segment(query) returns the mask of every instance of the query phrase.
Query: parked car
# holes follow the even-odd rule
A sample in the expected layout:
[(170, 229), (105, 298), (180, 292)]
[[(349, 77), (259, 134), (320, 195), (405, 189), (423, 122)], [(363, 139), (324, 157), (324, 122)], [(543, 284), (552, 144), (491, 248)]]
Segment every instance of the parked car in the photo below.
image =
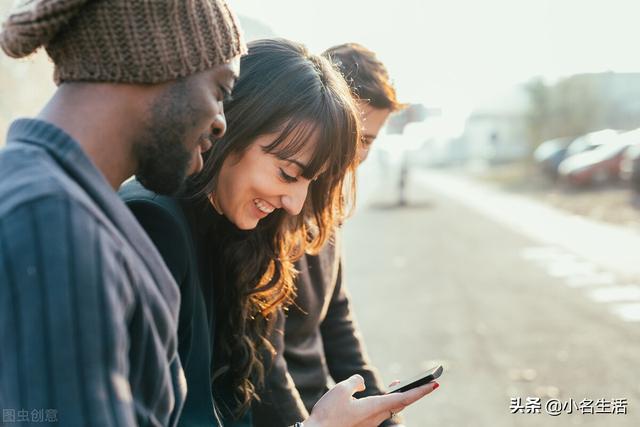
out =
[(640, 193), (640, 143), (630, 146), (624, 153), (620, 166), (620, 178), (624, 181), (629, 182), (630, 186), (636, 193)]
[(543, 172), (553, 178), (557, 178), (558, 166), (565, 158), (568, 147), (575, 138), (555, 138), (557, 139), (548, 140), (541, 143), (534, 152), (534, 159), (539, 165)]
[(601, 183), (618, 179), (620, 175), (620, 167), (624, 153), (630, 147), (636, 144), (640, 141), (640, 130), (636, 130), (619, 134), (611, 134), (609, 141), (590, 151), (574, 155), (566, 159), (559, 165), (558, 172), (562, 180), (574, 186), (584, 186)]
[(610, 141), (618, 135), (618, 131), (610, 129), (605, 129), (603, 130), (597, 131), (586, 134), (575, 139), (568, 147), (565, 156), (567, 158), (584, 152), (593, 150)]
[(563, 150), (561, 147), (562, 142), (557, 142), (554, 144), (558, 147), (555, 152), (551, 153), (547, 159), (542, 165), (543, 169), (553, 177), (557, 178), (559, 174), (559, 165), (566, 159), (576, 155), (596, 149), (612, 139), (617, 135), (617, 131), (610, 129), (605, 129), (593, 132), (569, 140), (568, 144)]

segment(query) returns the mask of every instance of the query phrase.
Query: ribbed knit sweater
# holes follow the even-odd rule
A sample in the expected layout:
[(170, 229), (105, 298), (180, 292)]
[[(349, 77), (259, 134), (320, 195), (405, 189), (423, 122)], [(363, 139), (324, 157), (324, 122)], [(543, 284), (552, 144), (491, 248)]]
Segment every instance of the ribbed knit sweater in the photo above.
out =
[(3, 422), (39, 423), (40, 414), (65, 426), (166, 426), (175, 424), (184, 400), (184, 377), (177, 353), (177, 324), (179, 293), (175, 283), (155, 248), (129, 211), (75, 141), (63, 131), (43, 121), (22, 119), (14, 123), (9, 132), (7, 146), (0, 151), (0, 340), (2, 347), (0, 358), (0, 406), (3, 410)]

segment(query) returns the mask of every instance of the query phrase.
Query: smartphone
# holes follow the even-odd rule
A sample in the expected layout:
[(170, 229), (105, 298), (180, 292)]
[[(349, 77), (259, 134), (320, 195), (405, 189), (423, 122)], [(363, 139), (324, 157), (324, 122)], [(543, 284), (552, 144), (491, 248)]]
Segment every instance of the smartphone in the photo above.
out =
[(401, 382), (389, 390), (386, 394), (405, 392), (412, 389), (426, 384), (433, 381), (438, 378), (439, 378), (443, 371), (443, 366), (437, 366), (417, 376), (406, 381)]

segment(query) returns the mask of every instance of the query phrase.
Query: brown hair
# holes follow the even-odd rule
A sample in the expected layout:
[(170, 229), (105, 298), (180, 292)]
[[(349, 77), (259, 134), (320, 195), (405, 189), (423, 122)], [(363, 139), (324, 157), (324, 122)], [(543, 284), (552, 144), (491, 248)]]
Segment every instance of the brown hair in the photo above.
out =
[(357, 43), (347, 43), (328, 48), (322, 55), (327, 58), (338, 68), (350, 87), (354, 96), (360, 100), (366, 101), (374, 108), (395, 111), (402, 109), (406, 106), (398, 101), (395, 89), (390, 80), (388, 72), (383, 63), (379, 60), (374, 52)]
[(0, 32), (0, 47), (10, 56), (17, 58), (27, 56), (43, 46), (55, 65), (54, 79), (57, 84), (66, 81), (83, 81), (151, 84), (174, 80), (212, 68), (246, 52), (246, 48), (238, 20), (224, 0), (140, 0), (136, 1), (126, 0), (94, 1), (86, 0), (35, 0), (28, 2), (24, 1), (7, 17)]
[(243, 154), (260, 135), (271, 134), (279, 135), (263, 151), (282, 158), (290, 157), (303, 150), (309, 142), (315, 141), (315, 152), (302, 176), (311, 180), (303, 212), (293, 217), (278, 209), (259, 222), (256, 229), (245, 232), (236, 229), (223, 218), (217, 220), (219, 233), (213, 236), (219, 249), (214, 263), (223, 280), (219, 280), (217, 294), (221, 312), (215, 316), (226, 321), (218, 327), (218, 349), (228, 362), (227, 367), (235, 391), (240, 413), (249, 407), (252, 398), (256, 396), (256, 386), (263, 381), (264, 369), (260, 355), (265, 349), (273, 350), (265, 337), (268, 332), (268, 319), (277, 307), (293, 298), (295, 273), (293, 262), (306, 251), (317, 250), (327, 242), (334, 227), (348, 213), (349, 203), (353, 200), (355, 159), (359, 133), (358, 110), (343, 79), (325, 58), (309, 53), (303, 45), (280, 39), (266, 39), (250, 43), (248, 54), (241, 59), (241, 73), (230, 99), (224, 104), (229, 131), (206, 153), (203, 171), (188, 181), (188, 194), (201, 200), (215, 192), (218, 174), (226, 158), (233, 154)]

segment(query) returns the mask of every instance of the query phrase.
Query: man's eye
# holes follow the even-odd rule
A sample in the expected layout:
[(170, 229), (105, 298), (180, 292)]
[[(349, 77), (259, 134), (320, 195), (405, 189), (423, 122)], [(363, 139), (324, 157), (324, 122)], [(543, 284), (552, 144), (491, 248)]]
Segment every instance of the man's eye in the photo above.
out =
[(292, 183), (297, 181), (297, 178), (289, 175), (281, 168), (279, 168), (282, 179), (289, 183)]
[(220, 90), (223, 96), (222, 102), (225, 103), (227, 103), (233, 100), (232, 93), (232, 91), (225, 87), (220, 87)]

